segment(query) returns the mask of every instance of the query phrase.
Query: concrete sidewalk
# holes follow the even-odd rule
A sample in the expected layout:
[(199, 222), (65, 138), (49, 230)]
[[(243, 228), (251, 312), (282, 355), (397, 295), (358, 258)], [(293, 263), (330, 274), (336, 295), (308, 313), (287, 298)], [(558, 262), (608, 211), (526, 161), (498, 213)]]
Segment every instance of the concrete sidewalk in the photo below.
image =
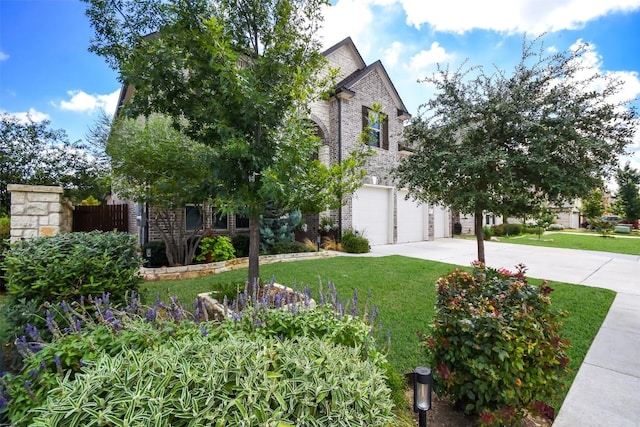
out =
[[(523, 262), (527, 267), (527, 275), (531, 277), (604, 288), (613, 290), (618, 293), (602, 326), (592, 344), (553, 425), (559, 427), (640, 427), (640, 240), (637, 256), (599, 252), (540, 247), (493, 242), (485, 242), (486, 261), (489, 266), (511, 268)], [(461, 239), (440, 239), (436, 241), (374, 246), (369, 256), (399, 255), (467, 266), (477, 258), (476, 241)]]

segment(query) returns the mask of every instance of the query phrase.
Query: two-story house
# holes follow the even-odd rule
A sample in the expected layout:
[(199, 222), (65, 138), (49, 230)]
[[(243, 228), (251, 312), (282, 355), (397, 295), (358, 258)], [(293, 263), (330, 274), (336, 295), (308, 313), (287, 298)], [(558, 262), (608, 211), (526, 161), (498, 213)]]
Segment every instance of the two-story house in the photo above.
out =
[[(402, 134), (403, 128), (410, 115), (380, 60), (367, 65), (350, 37), (324, 51), (328, 66), (339, 69), (335, 94), (328, 100), (318, 102), (312, 106), (311, 118), (317, 125), (324, 144), (320, 152), (320, 160), (329, 163), (340, 162), (341, 158), (354, 149), (354, 145), (363, 131), (374, 135), (369, 141), (375, 154), (368, 159), (366, 166), (367, 172), (364, 185), (339, 209), (330, 213), (333, 219), (341, 224), (343, 229), (353, 229), (367, 237), (372, 245), (428, 240), (451, 236), (451, 223), (449, 211), (437, 206), (421, 204), (406, 198), (407, 192), (396, 187), (390, 174), (401, 158), (409, 153), (402, 150)], [(381, 104), (381, 113), (372, 124), (369, 114), (374, 104)]]
[[(344, 230), (351, 229), (363, 234), (374, 245), (427, 240), (451, 236), (451, 219), (449, 211), (437, 206), (421, 204), (405, 199), (406, 191), (396, 188), (389, 173), (408, 152), (402, 150), (402, 134), (403, 128), (410, 115), (380, 60), (367, 66), (350, 37), (324, 51), (328, 67), (338, 69), (337, 84), (332, 97), (312, 104), (310, 119), (316, 124), (318, 133), (323, 142), (318, 158), (329, 165), (339, 162), (351, 152), (364, 130), (373, 136), (370, 141), (374, 155), (368, 158), (366, 166), (367, 174), (364, 185), (351, 196), (341, 208), (320, 214), (329, 217)], [(185, 230), (212, 229), (215, 233), (231, 236), (248, 232), (248, 220), (239, 216), (221, 217), (210, 207), (203, 212), (196, 206), (186, 206), (183, 214)], [(149, 209), (139, 206), (129, 210), (138, 214), (137, 220), (131, 219), (130, 231), (141, 235), (141, 243), (151, 240), (160, 240), (160, 234), (144, 227), (144, 216), (149, 214)], [(381, 105), (381, 113), (371, 122), (369, 113), (375, 103)], [(119, 101), (124, 102), (132, 95), (132, 88), (124, 86)], [(309, 232), (312, 236), (317, 232), (318, 220), (317, 215)]]

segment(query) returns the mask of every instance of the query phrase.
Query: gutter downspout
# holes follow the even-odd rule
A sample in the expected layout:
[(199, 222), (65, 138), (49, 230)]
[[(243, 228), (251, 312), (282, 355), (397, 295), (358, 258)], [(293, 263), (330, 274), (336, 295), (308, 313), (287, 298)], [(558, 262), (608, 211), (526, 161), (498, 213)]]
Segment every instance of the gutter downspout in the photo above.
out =
[[(337, 99), (338, 107), (338, 164), (341, 165), (342, 159), (342, 115), (341, 108), (342, 106), (341, 99), (338, 95)], [(342, 199), (339, 204), (338, 213), (338, 233), (339, 241), (341, 241), (342, 235)]]

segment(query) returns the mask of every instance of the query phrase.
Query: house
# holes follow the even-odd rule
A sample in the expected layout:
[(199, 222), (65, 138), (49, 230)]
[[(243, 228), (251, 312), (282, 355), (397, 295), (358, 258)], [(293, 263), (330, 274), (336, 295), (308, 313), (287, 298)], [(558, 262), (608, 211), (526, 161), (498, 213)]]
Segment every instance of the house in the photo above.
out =
[[(580, 199), (576, 199), (571, 201), (566, 201), (559, 205), (550, 205), (549, 209), (556, 217), (554, 222), (561, 225), (566, 229), (579, 229), (583, 220), (581, 213), (582, 204)], [(474, 214), (460, 214), (457, 220), (462, 225), (462, 234), (475, 234)], [(483, 225), (488, 227), (503, 224), (504, 220), (503, 216), (494, 214), (486, 211), (483, 215)], [(509, 217), (506, 222), (513, 223), (523, 223), (523, 218), (517, 218)]]
[[(350, 37), (324, 51), (329, 67), (339, 70), (333, 95), (312, 105), (310, 118), (315, 124), (323, 145), (318, 154), (321, 161), (328, 165), (338, 163), (351, 152), (363, 131), (371, 134), (370, 143), (375, 154), (368, 159), (366, 165), (367, 175), (363, 186), (338, 209), (307, 218), (309, 234), (315, 237), (319, 231), (319, 217), (330, 217), (343, 230), (354, 230), (365, 236), (374, 245), (428, 240), (451, 236), (451, 216), (449, 211), (437, 206), (422, 204), (406, 198), (407, 192), (395, 186), (390, 173), (403, 156), (410, 154), (401, 149), (402, 134), (403, 128), (410, 115), (381, 62), (366, 64)], [(211, 207), (186, 206), (181, 214), (184, 230), (212, 229), (215, 233), (232, 236), (248, 232), (248, 220), (238, 215), (232, 216), (216, 215), (215, 209)], [(160, 235), (146, 226), (148, 218), (153, 215), (153, 208), (138, 206), (129, 210), (138, 214), (130, 221), (132, 233), (139, 233), (142, 242), (160, 239)], [(132, 95), (132, 88), (124, 86), (121, 93), (120, 104)], [(382, 106), (372, 122), (369, 117), (374, 104)]]
[[(374, 155), (367, 160), (365, 184), (339, 209), (328, 213), (343, 229), (352, 229), (364, 235), (373, 245), (428, 240), (451, 236), (451, 223), (450, 212), (438, 206), (417, 203), (406, 199), (407, 192), (395, 186), (390, 174), (402, 157), (410, 154), (402, 150), (402, 134), (403, 128), (410, 115), (380, 60), (367, 65), (350, 37), (324, 51), (329, 67), (339, 69), (334, 95), (329, 100), (316, 102), (311, 109), (311, 118), (318, 127), (324, 145), (320, 151), (320, 159), (327, 164), (339, 162), (341, 158), (354, 149), (354, 145), (363, 131), (371, 132), (375, 137), (370, 139)], [(382, 108), (378, 120), (371, 124), (367, 118), (374, 104), (379, 104)]]

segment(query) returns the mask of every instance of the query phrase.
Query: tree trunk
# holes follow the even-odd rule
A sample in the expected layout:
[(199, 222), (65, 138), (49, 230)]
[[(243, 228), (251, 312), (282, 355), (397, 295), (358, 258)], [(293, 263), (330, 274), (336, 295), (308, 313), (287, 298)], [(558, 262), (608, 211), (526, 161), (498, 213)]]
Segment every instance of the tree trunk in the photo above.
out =
[(475, 225), (475, 232), (477, 243), (478, 261), (483, 262), (481, 263), (486, 263), (485, 258), (484, 242), (483, 229), (483, 213), (481, 210), (474, 213)]
[(254, 291), (257, 290), (257, 285), (259, 285), (259, 261), (260, 239), (259, 218), (259, 214), (251, 214), (249, 218), (249, 259), (248, 282), (248, 289), (249, 295), (253, 295)]

